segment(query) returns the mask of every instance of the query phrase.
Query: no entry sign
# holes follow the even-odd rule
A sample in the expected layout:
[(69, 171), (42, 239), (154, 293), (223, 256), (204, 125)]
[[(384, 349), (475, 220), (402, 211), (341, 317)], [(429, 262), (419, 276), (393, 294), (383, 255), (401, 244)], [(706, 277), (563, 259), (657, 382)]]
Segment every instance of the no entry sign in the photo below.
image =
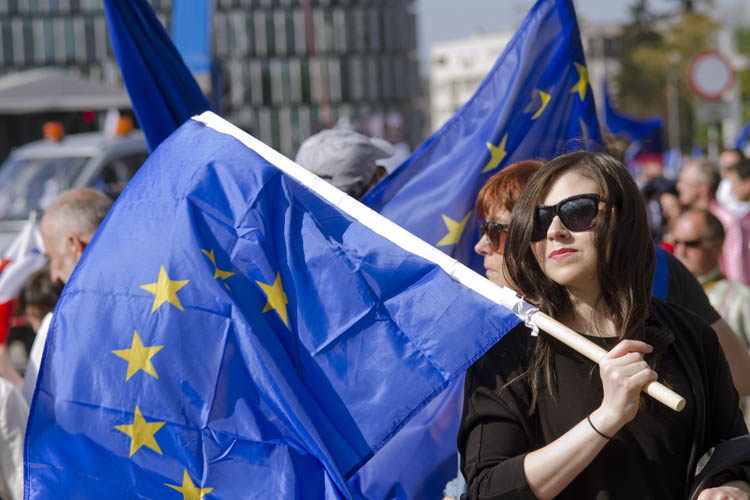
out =
[(735, 82), (735, 72), (731, 65), (725, 56), (718, 52), (713, 50), (708, 50), (702, 52), (695, 56), (691, 62), (688, 74), (690, 86), (694, 92), (704, 99), (711, 100), (720, 100), (727, 92), (731, 90)]

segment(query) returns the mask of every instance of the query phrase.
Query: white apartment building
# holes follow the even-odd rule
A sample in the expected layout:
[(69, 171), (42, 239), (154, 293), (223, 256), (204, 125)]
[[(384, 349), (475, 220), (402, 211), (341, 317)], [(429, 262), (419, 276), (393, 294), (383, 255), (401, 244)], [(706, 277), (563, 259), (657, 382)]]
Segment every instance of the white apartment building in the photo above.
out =
[(476, 34), (467, 38), (437, 43), (431, 49), (429, 66), (430, 94), (430, 112), (431, 130), (434, 131), (441, 127), (475, 92), (513, 36), (513, 32), (499, 34)]

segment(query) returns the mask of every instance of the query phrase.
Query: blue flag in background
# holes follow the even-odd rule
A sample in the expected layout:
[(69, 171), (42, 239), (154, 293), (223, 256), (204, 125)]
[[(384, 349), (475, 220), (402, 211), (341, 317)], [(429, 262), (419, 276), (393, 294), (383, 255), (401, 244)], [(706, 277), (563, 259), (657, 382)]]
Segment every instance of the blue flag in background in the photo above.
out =
[(744, 148), (746, 144), (750, 142), (750, 121), (748, 121), (740, 131), (737, 136), (735, 140), (734, 147), (736, 149), (740, 149)]
[(495, 65), (472, 98), (439, 130), (426, 141), (395, 171), (373, 188), (363, 199), (363, 203), (477, 271), (482, 271), (482, 258), (474, 253), (473, 247), (478, 239), (477, 220), (472, 212), (478, 191), (490, 176), (506, 165), (522, 160), (553, 157), (572, 148), (571, 139), (581, 139), (600, 142), (600, 131), (576, 18), (571, 0), (540, 0), (533, 7)]
[[(478, 235), (474, 206), (479, 189), (489, 177), (507, 165), (521, 160), (550, 158), (574, 148), (602, 142), (573, 4), (568, 0), (541, 0), (536, 3), (474, 96), (438, 131), (419, 148), (395, 171), (378, 184), (361, 201), (473, 269), (483, 272), (482, 258), (473, 251)], [(371, 499), (394, 499), (441, 498), (445, 483), (457, 476), (456, 437), (461, 415), (463, 380), (458, 380), (412, 421), (371, 461), (354, 477), (353, 484)]]
[[(346, 481), (405, 424), (518, 321), (513, 314), (452, 279), (437, 263), (403, 249), (330, 203), (297, 179), (319, 181), (321, 190), (343, 198), (343, 194), (209, 112), (189, 121), (159, 146), (122, 193), (81, 259), (64, 291), (55, 312), (30, 413), (25, 450), (25, 498), (214, 498), (355, 498)], [(380, 233), (399, 232), (380, 220)], [(347, 197), (351, 209), (371, 213)]]
[(210, 109), (210, 105), (149, 4), (146, 0), (104, 0), (105, 13), (114, 51), (138, 121), (145, 134), (149, 148), (152, 152), (161, 142), (190, 117)]
[(622, 135), (627, 141), (632, 142), (644, 139), (658, 134), (660, 138), (662, 127), (662, 120), (659, 116), (648, 119), (640, 119), (626, 115), (613, 108), (606, 83), (605, 82), (604, 93), (604, 116), (605, 124), (610, 132), (616, 135)]
[(640, 158), (649, 161), (663, 161), (663, 149), (662, 133), (663, 121), (661, 117), (653, 117), (649, 119), (641, 119), (629, 116), (615, 109), (612, 105), (607, 84), (605, 79), (604, 86), (604, 119), (606, 127), (613, 135), (620, 136), (631, 143), (625, 154), (626, 163), (630, 164)]

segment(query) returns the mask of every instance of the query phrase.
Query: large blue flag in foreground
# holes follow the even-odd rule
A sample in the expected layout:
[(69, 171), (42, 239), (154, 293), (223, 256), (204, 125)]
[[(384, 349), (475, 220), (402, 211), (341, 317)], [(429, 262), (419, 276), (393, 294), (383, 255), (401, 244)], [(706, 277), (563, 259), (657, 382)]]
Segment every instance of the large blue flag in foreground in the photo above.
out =
[(476, 278), (484, 287), (493, 285), (209, 112), (189, 121), (158, 148), (126, 188), (100, 228), (64, 290), (53, 319), (28, 424), (25, 462), (26, 498), (241, 498), (353, 498), (346, 480), (384, 445), (394, 434), (518, 321), (511, 313), (458, 282)]
[(581, 145), (570, 142), (575, 139), (600, 143), (600, 132), (575, 13), (570, 0), (540, 0), (534, 6), (474, 96), (438, 131), (432, 136), (397, 169), (364, 197), (362, 202), (476, 270), (481, 270), (481, 258), (474, 253), (473, 247), (478, 238), (477, 221), (472, 213), (477, 193), (488, 177), (507, 165), (516, 161), (550, 157)]
[(114, 51), (138, 121), (145, 134), (151, 152), (168, 136), (190, 117), (210, 109), (210, 105), (149, 4), (146, 0), (104, 0), (106, 17)]

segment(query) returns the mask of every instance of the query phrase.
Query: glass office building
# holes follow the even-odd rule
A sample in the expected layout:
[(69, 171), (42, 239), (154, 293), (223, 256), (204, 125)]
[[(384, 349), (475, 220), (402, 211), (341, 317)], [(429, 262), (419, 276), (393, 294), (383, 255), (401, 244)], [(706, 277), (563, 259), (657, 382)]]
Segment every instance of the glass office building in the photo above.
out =
[[(313, 133), (345, 117), (356, 123), (381, 124), (383, 117), (396, 114), (402, 117), (407, 141), (419, 140), (420, 120), (417, 105), (419, 85), (416, 57), (416, 26), (412, 0), (213, 0), (212, 49), (216, 75), (213, 95), (220, 96), (218, 107), (227, 119), (289, 156), (293, 156), (300, 142)], [(119, 80), (119, 71), (111, 49), (101, 0), (0, 0), (0, 74), (45, 66), (74, 68), (89, 78), (110, 82)], [(171, 16), (172, 0), (152, 0), (151, 4), (167, 28)]]

